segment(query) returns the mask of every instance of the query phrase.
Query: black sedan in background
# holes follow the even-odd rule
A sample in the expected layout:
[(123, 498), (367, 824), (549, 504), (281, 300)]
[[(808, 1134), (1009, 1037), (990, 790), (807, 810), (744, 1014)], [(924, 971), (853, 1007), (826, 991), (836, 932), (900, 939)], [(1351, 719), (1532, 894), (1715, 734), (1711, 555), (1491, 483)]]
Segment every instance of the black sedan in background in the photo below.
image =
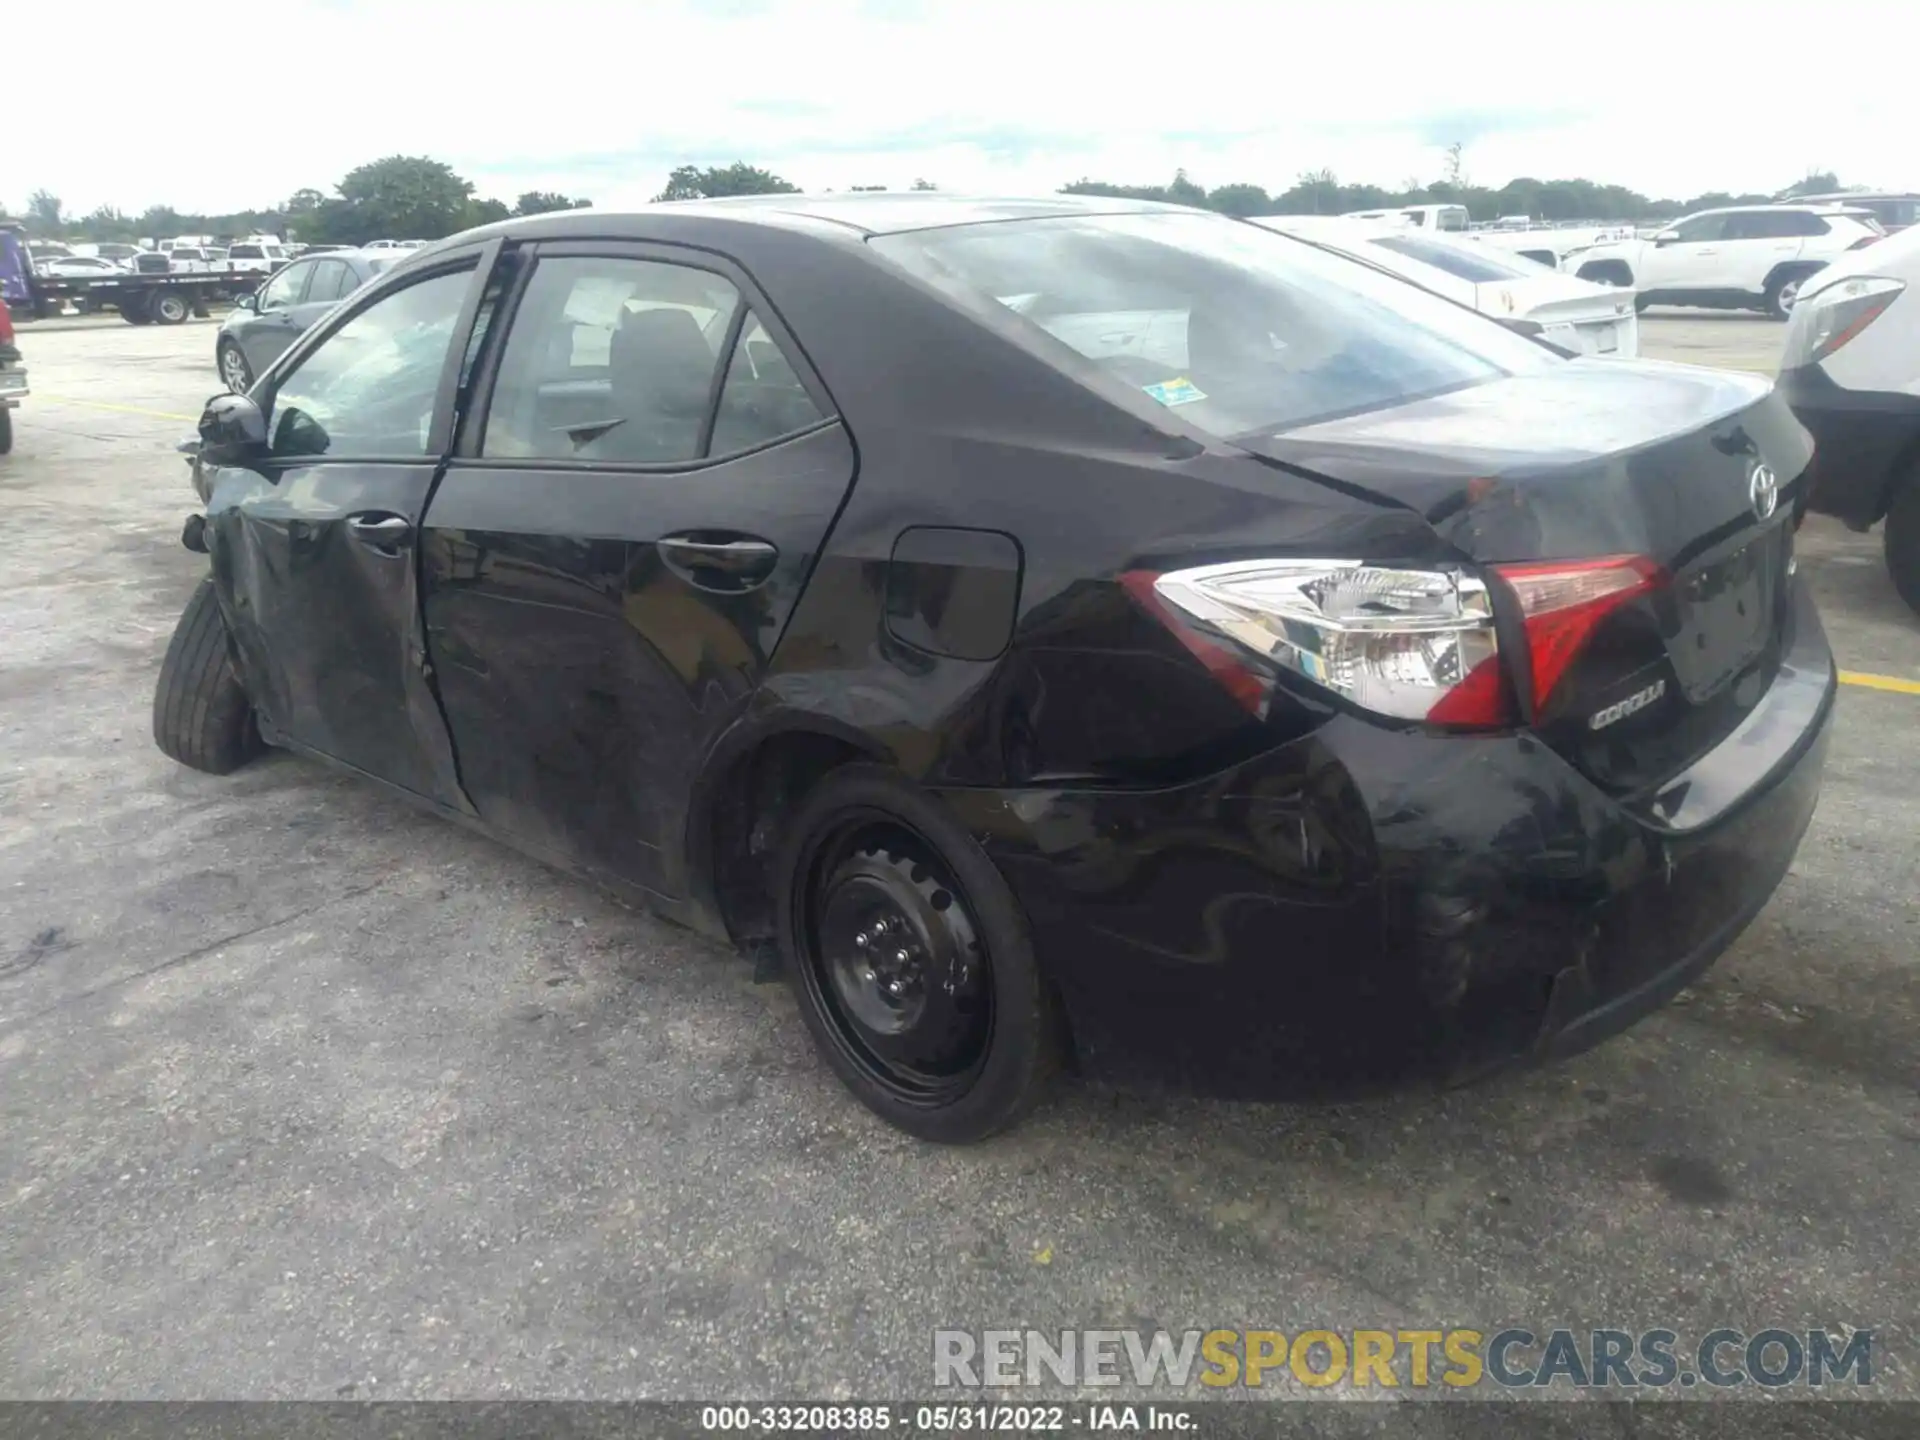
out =
[(824, 1059), (875, 1112), (923, 1138), (971, 1141), (1017, 1119), (1057, 1064), (1146, 1073), (1239, 1096), (1325, 1093), (1464, 1077), (1581, 1048), (1662, 1003), (1732, 943), (1782, 879), (1816, 803), (1836, 677), (1792, 551), (1810, 444), (1763, 381), (1682, 366), (1570, 359), (1410, 285), (1252, 224), (1120, 200), (782, 196), (516, 219), (437, 243), (342, 303), (240, 396), (216, 397), (202, 418), (188, 544), (212, 562), (168, 649), (154, 704), (158, 744), (186, 765), (224, 774), (269, 743), (337, 765), (784, 966)]
[(223, 382), (234, 392), (244, 392), (258, 375), (337, 302), (407, 257), (403, 254), (342, 250), (308, 256), (283, 267), (251, 294), (240, 298), (222, 323), (216, 341), (216, 363)]

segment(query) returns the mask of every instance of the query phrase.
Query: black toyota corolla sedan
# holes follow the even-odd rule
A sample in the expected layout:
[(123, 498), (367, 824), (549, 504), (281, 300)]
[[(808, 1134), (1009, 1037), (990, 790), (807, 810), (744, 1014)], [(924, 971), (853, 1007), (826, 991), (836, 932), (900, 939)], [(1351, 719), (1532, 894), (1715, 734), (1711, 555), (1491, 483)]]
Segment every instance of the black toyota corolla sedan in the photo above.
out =
[(239, 395), (216, 397), (202, 417), (188, 545), (211, 558), (164, 662), (154, 708), (159, 746), (184, 764), (222, 774), (271, 744), (334, 764), (733, 943), (789, 976), (824, 1059), (870, 1108), (920, 1137), (971, 1141), (1018, 1118), (1062, 1060), (1246, 1097), (1326, 1094), (1462, 1078), (1587, 1046), (1673, 996), (1731, 943), (1780, 883), (1816, 804), (1836, 675), (1792, 550), (1810, 442), (1761, 381), (1684, 366), (1569, 358), (1405, 283), (1256, 226), (1176, 208), (1103, 200), (971, 201), (935, 196), (764, 197), (512, 220), (427, 247), (351, 296)]

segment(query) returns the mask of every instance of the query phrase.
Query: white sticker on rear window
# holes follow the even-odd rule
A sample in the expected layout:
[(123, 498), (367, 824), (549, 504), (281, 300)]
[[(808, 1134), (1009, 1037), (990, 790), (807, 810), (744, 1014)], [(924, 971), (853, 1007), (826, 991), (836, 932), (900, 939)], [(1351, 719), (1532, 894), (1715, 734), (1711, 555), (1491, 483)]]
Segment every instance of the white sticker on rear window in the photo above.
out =
[(1164, 405), (1175, 406), (1203, 400), (1207, 397), (1190, 380), (1183, 376), (1164, 382), (1143, 386), (1144, 392)]

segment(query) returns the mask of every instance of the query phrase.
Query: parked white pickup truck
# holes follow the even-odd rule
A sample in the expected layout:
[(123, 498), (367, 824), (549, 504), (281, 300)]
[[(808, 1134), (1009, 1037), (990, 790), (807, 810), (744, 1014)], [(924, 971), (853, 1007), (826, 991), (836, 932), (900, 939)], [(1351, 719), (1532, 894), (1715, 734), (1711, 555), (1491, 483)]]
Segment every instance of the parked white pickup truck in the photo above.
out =
[(233, 243), (227, 250), (226, 267), (230, 273), (269, 275), (286, 264), (290, 258), (284, 248), (276, 243), (242, 241)]

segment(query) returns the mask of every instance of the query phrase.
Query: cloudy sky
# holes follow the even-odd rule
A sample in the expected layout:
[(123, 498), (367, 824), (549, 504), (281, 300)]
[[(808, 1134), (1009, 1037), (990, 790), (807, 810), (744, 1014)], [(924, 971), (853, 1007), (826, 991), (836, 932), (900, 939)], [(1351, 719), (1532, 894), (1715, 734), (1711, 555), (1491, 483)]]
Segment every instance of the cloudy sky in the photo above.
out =
[(9, 70), (9, 135), (0, 196), (17, 213), (38, 187), (60, 195), (70, 215), (106, 202), (135, 213), (156, 202), (207, 213), (275, 203), (302, 186), (328, 190), (354, 164), (390, 153), (432, 154), (503, 199), (532, 188), (565, 190), (607, 207), (646, 202), (675, 164), (750, 160), (812, 190), (930, 179), (951, 190), (1039, 192), (1082, 177), (1149, 184), (1183, 166), (1203, 185), (1249, 180), (1276, 191), (1310, 168), (1388, 186), (1441, 175), (1446, 145), (1461, 141), (1471, 181), (1584, 176), (1678, 198), (1713, 188), (1773, 191), (1815, 167), (1876, 187), (1920, 187), (1911, 111), (1913, 20), (1895, 0), (1827, 0), (1813, 12), (1710, 0), (1285, 4), (1275, 0), (592, 0), (287, 0), (182, 11), (105, 0), (85, 8), (87, 31), (172, 29), (235, 37), (159, 61), (151, 44), (89, 43), (84, 65), (20, 64)]

